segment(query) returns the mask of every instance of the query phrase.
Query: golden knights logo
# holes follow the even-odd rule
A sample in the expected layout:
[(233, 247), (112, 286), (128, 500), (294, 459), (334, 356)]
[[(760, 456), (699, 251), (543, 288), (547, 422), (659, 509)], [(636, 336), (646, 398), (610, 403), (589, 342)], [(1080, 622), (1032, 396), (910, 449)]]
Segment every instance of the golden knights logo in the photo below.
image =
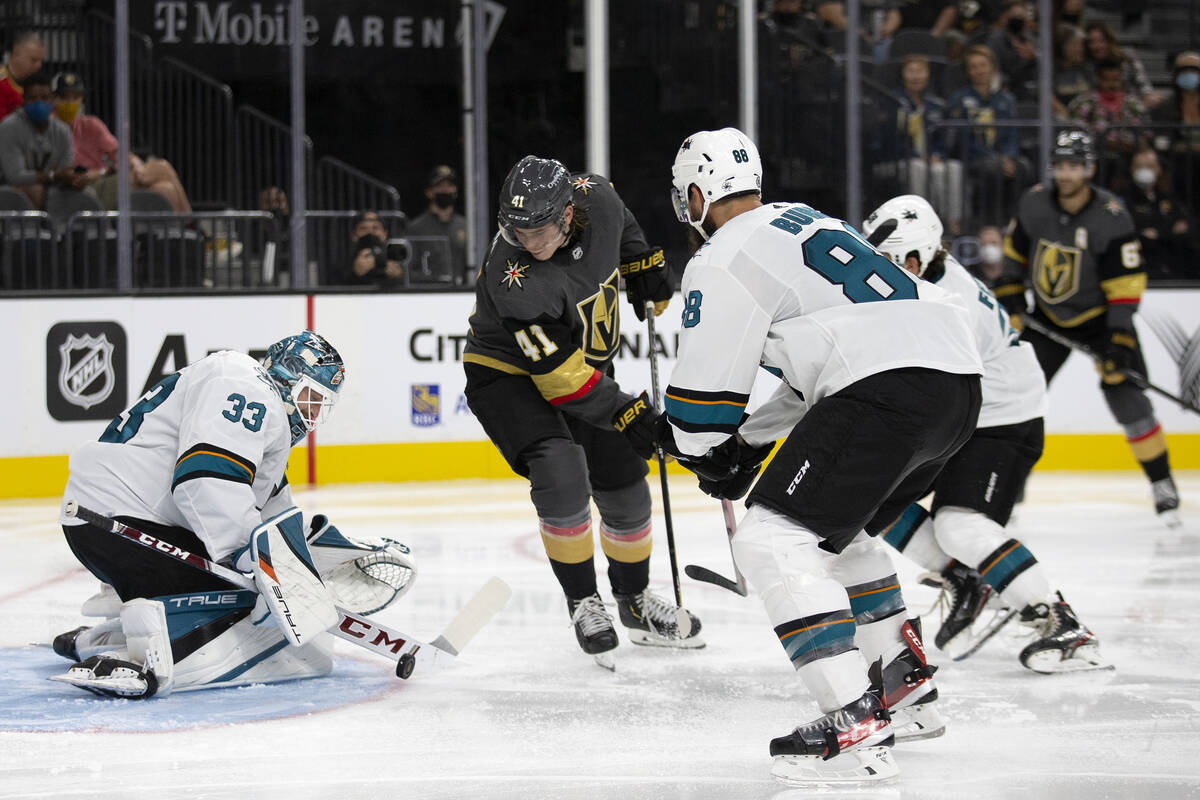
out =
[(431, 427), (440, 423), (440, 386), (436, 384), (411, 384), (411, 421), (414, 426), (423, 427)]
[(1074, 295), (1079, 288), (1082, 251), (1079, 248), (1039, 239), (1033, 263), (1034, 287), (1038, 295), (1049, 303), (1058, 303)]
[(110, 419), (123, 410), (126, 404), (126, 351), (124, 330), (114, 322), (68, 322), (53, 325), (47, 335), (46, 347), (47, 369), (47, 408), (54, 419), (65, 421)]
[(597, 292), (577, 304), (577, 309), (583, 323), (583, 352), (587, 360), (599, 363), (608, 359), (616, 351), (619, 341), (619, 268), (616, 268), (599, 288)]

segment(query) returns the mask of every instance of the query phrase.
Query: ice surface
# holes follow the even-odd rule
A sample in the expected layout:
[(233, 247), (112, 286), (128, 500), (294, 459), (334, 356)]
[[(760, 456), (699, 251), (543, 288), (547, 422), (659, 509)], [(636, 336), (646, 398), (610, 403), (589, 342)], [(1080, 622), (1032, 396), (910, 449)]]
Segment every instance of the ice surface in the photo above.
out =
[[(325, 512), (347, 533), (392, 536), (410, 543), (420, 562), (420, 578), (405, 600), (378, 616), (385, 623), (431, 639), (490, 574), (500, 575), (514, 588), (514, 599), (449, 669), (399, 682), (386, 661), (341, 642), (333, 675), (316, 681), (180, 694), (142, 704), (101, 699), (43, 679), (67, 665), (47, 649), (28, 646), (85, 622), (77, 610), (97, 584), (74, 560), (55, 524), (57, 501), (0, 501), (0, 651), (8, 665), (0, 677), (0, 798), (521, 798), (802, 798), (815, 794), (781, 786), (770, 779), (767, 741), (815, 715), (756, 599), (684, 579), (684, 602), (703, 619), (707, 649), (680, 653), (621, 644), (615, 675), (598, 668), (575, 645), (562, 597), (543, 556), (526, 487), (516, 481), (327, 487), (296, 493), (308, 513)], [(1047, 676), (1030, 674), (1015, 661), (1020, 642), (1003, 634), (965, 662), (941, 661), (937, 679), (950, 726), (946, 736), (896, 748), (899, 782), (875, 789), (827, 791), (837, 798), (1200, 798), (1200, 765), (1193, 753), (1200, 728), (1200, 473), (1179, 475), (1185, 529), (1168, 532), (1154, 517), (1147, 484), (1139, 474), (1036, 474), (1014, 525), (1117, 666), (1116, 672)], [(671, 483), (679, 559), (732, 575), (719, 505), (682, 476)], [(935, 592), (915, 584), (916, 568), (897, 559), (910, 609), (927, 610)], [(656, 519), (652, 587), (671, 594), (662, 521)], [(930, 641), (938, 620), (926, 617)]]

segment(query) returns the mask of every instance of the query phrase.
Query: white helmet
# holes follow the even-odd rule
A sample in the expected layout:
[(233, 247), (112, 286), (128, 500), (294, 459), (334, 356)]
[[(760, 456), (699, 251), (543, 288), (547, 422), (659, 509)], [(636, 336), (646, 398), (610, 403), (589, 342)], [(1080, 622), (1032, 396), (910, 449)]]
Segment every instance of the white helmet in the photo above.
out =
[[(691, 224), (706, 241), (708, 237), (702, 226), (711, 204), (727, 196), (751, 191), (761, 193), (763, 168), (758, 150), (750, 138), (736, 128), (728, 127), (717, 131), (700, 131), (686, 138), (677, 153), (672, 169), (672, 201), (679, 221)], [(696, 185), (703, 195), (704, 205), (699, 219), (693, 221), (688, 210), (688, 194), (690, 185)]]
[(916, 251), (919, 262), (919, 274), (923, 274), (942, 246), (943, 225), (933, 208), (924, 198), (911, 194), (894, 197), (882, 204), (863, 223), (862, 231), (867, 237), (869, 242), (892, 261), (903, 268), (908, 255)]

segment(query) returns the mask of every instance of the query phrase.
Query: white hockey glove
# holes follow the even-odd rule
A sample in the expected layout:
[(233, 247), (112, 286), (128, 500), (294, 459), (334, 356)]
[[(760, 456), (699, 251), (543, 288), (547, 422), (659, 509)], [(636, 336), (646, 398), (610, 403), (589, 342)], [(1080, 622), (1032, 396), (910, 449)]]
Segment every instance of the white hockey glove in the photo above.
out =
[(318, 514), (311, 519), (307, 539), (310, 551), (321, 578), (340, 606), (363, 615), (372, 614), (394, 603), (410, 588), (417, 575), (416, 561), (407, 545), (389, 538), (356, 539), (345, 536), (324, 515)]

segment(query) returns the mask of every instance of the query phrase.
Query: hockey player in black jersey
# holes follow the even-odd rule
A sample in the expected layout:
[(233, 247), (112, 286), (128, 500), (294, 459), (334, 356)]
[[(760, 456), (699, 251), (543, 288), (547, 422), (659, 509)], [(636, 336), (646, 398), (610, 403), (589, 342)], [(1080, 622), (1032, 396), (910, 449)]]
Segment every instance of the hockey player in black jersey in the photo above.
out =
[(615, 413), (646, 401), (623, 392), (613, 377), (612, 361), (619, 343), (621, 279), (640, 320), (650, 300), (657, 315), (665, 309), (672, 292), (661, 248), (649, 248), (640, 227), (606, 178), (592, 174), (570, 174), (559, 161), (526, 156), (511, 169), (500, 191), (499, 227), (476, 285), (476, 304), (463, 357), (468, 405), (513, 471), (529, 480), (544, 548), (564, 593), (580, 647), (610, 669), (618, 635), (597, 589), (590, 501), (599, 509), (601, 546), (608, 560), (608, 576), (620, 617), (633, 643), (688, 648), (701, 647), (700, 621), (648, 591), (651, 544), (651, 509), (646, 463), (612, 424)]
[[(1126, 378), (1129, 369), (1146, 376), (1146, 366), (1132, 321), (1147, 282), (1138, 236), (1129, 213), (1113, 193), (1090, 183), (1095, 169), (1095, 151), (1089, 134), (1066, 130), (1058, 135), (1051, 157), (1054, 169), (1054, 186), (1035, 185), (1022, 196), (1005, 238), (1005, 267), (994, 293), (1012, 315), (1026, 311), (1025, 288), (1031, 284), (1036, 305), (1029, 315), (1036, 322), (1101, 354), (1101, 389), (1112, 414), (1123, 427), (1129, 446), (1151, 483), (1157, 513), (1170, 528), (1178, 526), (1178, 495), (1169, 467), (1166, 438), (1145, 393)], [(1048, 384), (1069, 356), (1071, 349), (1029, 327), (1021, 335), (1033, 345)]]

